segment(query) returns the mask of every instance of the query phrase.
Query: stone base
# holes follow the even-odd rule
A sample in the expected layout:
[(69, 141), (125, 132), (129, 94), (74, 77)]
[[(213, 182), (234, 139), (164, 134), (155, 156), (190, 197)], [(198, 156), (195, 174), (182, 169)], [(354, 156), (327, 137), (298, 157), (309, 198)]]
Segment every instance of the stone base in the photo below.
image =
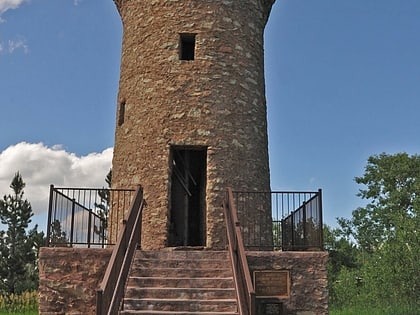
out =
[(63, 247), (49, 248), (45, 247), (40, 249), (39, 260), (39, 314), (44, 315), (62, 315), (66, 314), (79, 315), (94, 315), (96, 311), (96, 291), (102, 279), (112, 253), (112, 249), (67, 248)]
[[(251, 276), (254, 277), (255, 272), (262, 271), (289, 271), (289, 283), (288, 294), (277, 297), (258, 296), (257, 291), (257, 304), (265, 303), (269, 305), (268, 309), (281, 308), (281, 314), (294, 315), (328, 315), (328, 287), (327, 272), (328, 252), (275, 252), (249, 251), (247, 255)], [(275, 286), (275, 283), (268, 282), (267, 286)], [(275, 303), (281, 303), (281, 306), (276, 306)]]
[[(59, 248), (41, 248), (39, 262), (40, 283), (39, 288), (39, 315), (59, 315), (69, 314), (76, 315), (95, 314), (96, 304), (96, 291), (104, 274), (112, 252), (112, 249)], [(288, 275), (288, 286), (286, 291), (283, 285), (279, 286), (273, 281), (263, 279), (263, 285), (266, 280), (269, 287), (266, 291), (279, 290), (283, 293), (278, 297), (268, 296), (257, 296), (257, 303), (264, 314), (276, 313), (291, 315), (328, 315), (328, 307), (327, 266), (328, 252), (283, 252), (249, 251), (247, 255), (252, 278), (256, 272), (273, 271), (285, 271)], [(284, 278), (284, 274), (275, 276)]]

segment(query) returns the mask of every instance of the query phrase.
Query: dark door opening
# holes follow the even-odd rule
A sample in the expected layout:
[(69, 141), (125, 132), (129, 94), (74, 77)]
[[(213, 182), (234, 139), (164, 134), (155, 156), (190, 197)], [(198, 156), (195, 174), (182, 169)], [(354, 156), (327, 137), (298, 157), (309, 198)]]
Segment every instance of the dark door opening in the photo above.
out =
[(171, 199), (170, 222), (168, 246), (204, 246), (206, 241), (205, 236), (206, 232), (205, 223), (205, 217), (206, 208), (205, 201), (206, 179), (207, 153), (206, 148), (199, 147), (197, 148), (173, 147), (171, 150), (171, 165), (172, 169), (171, 182)]

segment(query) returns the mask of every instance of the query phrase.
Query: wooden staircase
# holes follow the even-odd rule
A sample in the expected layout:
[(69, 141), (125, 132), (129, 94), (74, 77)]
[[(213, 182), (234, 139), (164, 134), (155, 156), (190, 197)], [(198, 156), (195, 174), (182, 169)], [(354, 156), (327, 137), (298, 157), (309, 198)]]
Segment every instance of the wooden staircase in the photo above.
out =
[(167, 250), (157, 251), (137, 251), (131, 268), (122, 309), (119, 314), (198, 314), (202, 315), (217, 314), (229, 315), (237, 314), (237, 304), (232, 270), (227, 251), (193, 250)]

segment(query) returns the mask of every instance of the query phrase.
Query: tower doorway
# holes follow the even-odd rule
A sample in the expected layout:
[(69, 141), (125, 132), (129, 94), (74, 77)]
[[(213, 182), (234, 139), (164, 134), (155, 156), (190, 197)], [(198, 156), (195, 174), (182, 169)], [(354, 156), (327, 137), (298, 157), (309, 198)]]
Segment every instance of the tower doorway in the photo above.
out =
[(171, 154), (171, 198), (170, 221), (168, 244), (170, 246), (204, 246), (206, 241), (206, 214), (206, 205), (205, 201), (206, 183), (207, 151), (204, 147), (171, 147)]

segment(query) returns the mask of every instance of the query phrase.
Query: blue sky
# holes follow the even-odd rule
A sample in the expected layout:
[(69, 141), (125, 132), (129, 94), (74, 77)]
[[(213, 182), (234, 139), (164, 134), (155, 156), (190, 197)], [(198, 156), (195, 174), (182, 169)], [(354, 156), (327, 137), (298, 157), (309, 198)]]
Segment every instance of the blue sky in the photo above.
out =
[[(362, 174), (367, 159), (371, 154), (405, 152), (412, 154), (420, 153), (420, 0), (277, 0), (265, 32), (265, 60), (272, 190), (316, 190), (322, 187), (324, 195), (324, 217), (327, 224), (334, 225), (336, 216), (351, 216), (351, 211), (365, 203), (355, 196), (359, 188), (352, 179)], [(103, 186), (112, 153), (109, 149), (113, 146), (122, 31), (120, 19), (112, 0), (0, 0), (0, 107), (2, 115), (0, 122), (0, 196), (9, 193), (8, 186), (15, 171), (20, 170), (27, 185), (27, 197), (33, 204), (40, 221), (44, 219), (44, 206), (49, 184), (81, 186)]]

